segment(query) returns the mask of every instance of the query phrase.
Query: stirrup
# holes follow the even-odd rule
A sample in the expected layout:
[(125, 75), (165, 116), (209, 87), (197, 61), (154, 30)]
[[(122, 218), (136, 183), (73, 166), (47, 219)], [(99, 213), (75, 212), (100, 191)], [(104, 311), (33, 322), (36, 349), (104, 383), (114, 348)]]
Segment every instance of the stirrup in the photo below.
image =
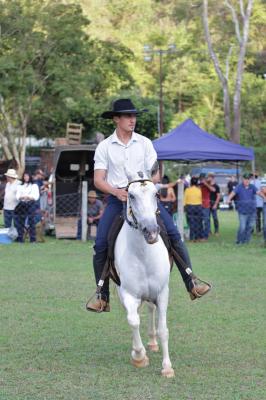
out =
[[(198, 298), (200, 298), (204, 296), (206, 294), (212, 289), (212, 285), (210, 283), (199, 278), (196, 275), (192, 274), (191, 273), (192, 281), (194, 286), (190, 289), (189, 294), (192, 301)], [(205, 285), (208, 287), (206, 291), (203, 293), (202, 294), (197, 291), (197, 286), (201, 286), (201, 284)], [(193, 294), (191, 291), (193, 289), (195, 289)]]
[[(108, 312), (110, 312), (110, 307), (109, 302), (105, 301), (107, 300), (102, 299), (102, 295), (96, 290), (93, 294), (88, 300), (85, 306), (86, 310), (89, 311), (97, 313)], [(98, 300), (100, 306), (99, 309), (95, 309), (88, 306), (96, 295), (95, 305)], [(104, 301), (105, 303), (105, 304), (103, 303)]]

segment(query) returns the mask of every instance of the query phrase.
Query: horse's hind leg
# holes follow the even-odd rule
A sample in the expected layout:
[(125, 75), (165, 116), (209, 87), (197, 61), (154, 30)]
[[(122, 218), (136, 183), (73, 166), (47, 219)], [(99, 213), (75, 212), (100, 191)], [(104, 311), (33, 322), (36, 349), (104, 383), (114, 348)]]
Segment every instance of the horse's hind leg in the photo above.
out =
[(156, 305), (148, 301), (147, 306), (148, 304), (149, 316), (148, 334), (149, 338), (148, 347), (150, 351), (154, 352), (158, 352), (159, 350), (159, 348), (156, 335), (155, 316), (156, 312)]
[(163, 377), (174, 377), (174, 370), (173, 370), (169, 355), (168, 346), (169, 333), (168, 331), (166, 318), (167, 312), (168, 300), (168, 296), (169, 290), (167, 285), (160, 294), (157, 300), (158, 314), (158, 328), (157, 332), (161, 342), (163, 354), (162, 370), (161, 372)]
[(146, 351), (141, 339), (140, 332), (139, 333), (140, 319), (138, 309), (141, 305), (141, 301), (135, 298), (120, 288), (120, 294), (127, 312), (127, 319), (130, 326), (132, 330), (133, 338), (131, 357), (132, 364), (136, 367), (145, 367), (149, 365), (149, 360), (146, 355)]

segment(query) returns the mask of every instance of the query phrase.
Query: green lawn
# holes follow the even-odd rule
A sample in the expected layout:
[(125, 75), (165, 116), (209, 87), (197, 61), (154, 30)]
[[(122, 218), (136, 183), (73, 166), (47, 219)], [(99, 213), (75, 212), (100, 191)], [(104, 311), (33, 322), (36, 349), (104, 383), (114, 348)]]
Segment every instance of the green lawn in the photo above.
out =
[[(49, 237), (45, 244), (0, 245), (1, 293), (1, 358), (0, 399), (17, 400), (59, 399), (70, 400), (106, 399), (111, 400), (207, 400), (266, 399), (266, 317), (265, 313), (266, 261), (266, 249), (262, 247), (262, 236), (254, 236), (251, 245), (238, 247), (234, 244), (237, 221), (234, 212), (220, 212), (221, 237), (212, 237), (208, 243), (188, 244), (195, 271), (199, 276), (211, 281), (214, 287), (211, 293), (199, 300), (191, 302), (176, 268), (172, 271), (168, 317), (170, 336), (170, 355), (176, 375), (173, 379), (168, 380), (160, 376), (162, 353), (150, 354), (150, 366), (145, 369), (136, 369), (130, 364), (131, 334), (122, 308), (114, 289), (112, 294), (111, 313), (95, 314), (87, 312), (84, 307), (87, 297), (93, 292), (94, 284), (92, 269), (92, 242), (85, 244), (74, 241), (58, 241)], [(142, 307), (142, 331), (144, 342), (147, 343), (147, 309)]]

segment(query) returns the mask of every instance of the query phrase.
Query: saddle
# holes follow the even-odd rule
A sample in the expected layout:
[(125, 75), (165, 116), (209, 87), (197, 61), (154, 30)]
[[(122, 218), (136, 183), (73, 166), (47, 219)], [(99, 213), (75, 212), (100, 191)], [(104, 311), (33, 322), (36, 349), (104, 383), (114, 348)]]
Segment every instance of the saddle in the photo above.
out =
[[(115, 267), (114, 254), (115, 243), (119, 233), (124, 223), (124, 219), (122, 215), (118, 215), (114, 220), (108, 235), (108, 251), (107, 260), (105, 265), (103, 274), (105, 277), (109, 277), (113, 280), (116, 285), (120, 286), (121, 282)], [(173, 258), (171, 245), (170, 240), (167, 234), (166, 229), (162, 220), (159, 215), (157, 218), (157, 222), (160, 228), (160, 235), (168, 251), (171, 268), (172, 270), (173, 262)]]

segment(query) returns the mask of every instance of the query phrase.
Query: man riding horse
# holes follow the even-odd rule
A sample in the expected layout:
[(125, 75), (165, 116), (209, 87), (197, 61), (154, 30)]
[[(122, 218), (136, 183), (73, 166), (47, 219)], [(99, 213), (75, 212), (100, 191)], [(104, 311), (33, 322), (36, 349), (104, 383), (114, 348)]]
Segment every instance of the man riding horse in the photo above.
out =
[[(97, 189), (109, 195), (104, 213), (99, 223), (95, 242), (93, 262), (96, 284), (101, 280), (108, 253), (108, 234), (113, 222), (118, 215), (122, 214), (123, 206), (123, 202), (127, 201), (128, 193), (126, 189), (128, 184), (128, 179), (126, 174), (126, 170), (133, 171), (144, 171), (147, 173), (152, 170), (153, 165), (157, 160), (157, 155), (151, 141), (147, 138), (135, 132), (136, 118), (139, 114), (147, 110), (137, 110), (130, 99), (119, 99), (114, 102), (111, 111), (106, 111), (101, 116), (106, 119), (113, 119), (116, 126), (114, 133), (99, 144), (96, 150), (94, 158), (95, 163), (94, 168), (94, 184)], [(158, 208), (160, 212), (160, 216), (165, 226), (173, 251), (173, 257), (192, 300), (199, 298), (206, 294), (210, 289), (210, 285), (196, 279), (192, 272), (192, 268), (190, 258), (186, 247), (171, 217), (158, 200)], [(89, 301), (86, 305), (87, 310), (97, 312), (105, 311), (106, 312), (110, 311), (109, 298), (110, 300), (109, 287), (109, 278), (107, 277), (101, 284), (101, 293), (94, 301)]]

